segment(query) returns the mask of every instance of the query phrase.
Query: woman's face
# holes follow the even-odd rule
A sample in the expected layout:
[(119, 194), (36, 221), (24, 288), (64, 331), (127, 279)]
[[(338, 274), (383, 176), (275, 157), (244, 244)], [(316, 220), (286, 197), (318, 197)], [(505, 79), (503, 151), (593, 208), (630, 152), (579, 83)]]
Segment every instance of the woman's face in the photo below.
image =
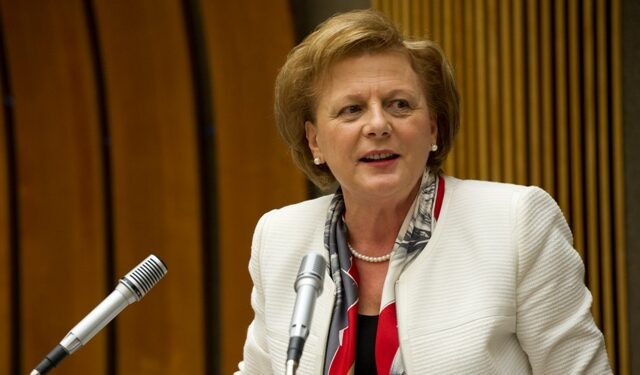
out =
[(345, 58), (333, 64), (321, 84), (316, 110), (316, 123), (305, 123), (308, 143), (313, 155), (326, 163), (341, 186), (346, 198), (350, 196), (368, 199), (406, 198), (417, 185), (426, 165), (431, 145), (436, 143), (437, 131), (436, 121), (430, 114), (427, 103), (419, 78), (413, 70), (408, 57), (400, 52), (382, 52)]

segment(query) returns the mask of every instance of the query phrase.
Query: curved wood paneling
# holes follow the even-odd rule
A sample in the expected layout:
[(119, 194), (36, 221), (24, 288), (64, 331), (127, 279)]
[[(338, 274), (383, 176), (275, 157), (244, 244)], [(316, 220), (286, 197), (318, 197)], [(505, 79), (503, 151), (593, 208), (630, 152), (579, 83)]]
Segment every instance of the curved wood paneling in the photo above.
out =
[[(465, 65), (459, 69), (464, 69), (465, 80), (466, 84), (460, 85), (461, 103), (462, 107), (460, 112), (467, 114), (465, 118), (468, 123), (476, 124), (478, 115), (477, 103), (472, 100), (465, 100), (464, 97), (477, 97), (477, 88), (478, 84), (475, 62), (477, 45), (472, 37), (467, 37), (464, 42), (466, 54)], [(465, 145), (464, 152), (457, 152), (460, 154), (466, 154), (465, 158), (468, 166), (465, 171), (468, 178), (479, 178), (478, 138), (479, 126), (461, 126), (460, 134), (466, 139), (461, 145)], [(464, 0), (464, 7), (465, 11), (464, 16), (465, 23), (464, 34), (470, 36), (475, 34), (475, 16), (477, 4), (475, 0)]]
[(526, 0), (526, 26), (525, 35), (527, 35), (527, 62), (527, 81), (528, 87), (524, 88), (527, 92), (528, 101), (527, 102), (528, 122), (526, 127), (528, 132), (527, 152), (528, 166), (528, 183), (534, 185), (541, 186), (542, 182), (541, 128), (541, 109), (540, 102), (542, 96), (540, 90), (540, 49), (538, 21), (539, 17), (537, 0)]
[[(96, 105), (96, 86), (82, 1), (54, 1), (20, 2), (4, 0), (0, 4), (2, 13), (10, 82), (13, 93), (19, 217), (21, 317), (22, 331), (22, 368), (25, 372), (34, 367), (69, 330), (104, 297), (106, 291), (103, 264), (105, 247), (102, 192), (100, 139)], [(105, 374), (105, 335), (99, 335), (72, 360), (64, 362), (60, 372)]]
[[(614, 275), (612, 259), (613, 255), (612, 232), (612, 199), (609, 179), (597, 178), (598, 222), (600, 228), (599, 244), (595, 247), (600, 251), (597, 255), (602, 272), (601, 279), (603, 293), (602, 298), (603, 330), (614, 333), (605, 336), (606, 346), (609, 350), (610, 361), (615, 364), (615, 358), (613, 354), (617, 352), (617, 334), (615, 324), (616, 317), (614, 312), (615, 308), (614, 283), (613, 279)], [(596, 72), (595, 76), (596, 86), (595, 90), (597, 114), (596, 123), (596, 144), (598, 159), (596, 165), (597, 175), (611, 176), (610, 154), (609, 145), (610, 140), (609, 129), (609, 99), (608, 90), (609, 70), (607, 58), (607, 15), (606, 6), (603, 1), (598, 1), (594, 10), (596, 18), (595, 22)]]
[[(11, 242), (9, 192), (8, 143), (5, 122), (4, 106), (0, 104), (0, 332), (4, 332), (0, 337), (0, 373), (9, 374), (11, 371), (13, 358), (11, 358), (12, 331), (11, 326), (13, 322), (11, 310), (12, 299), (11, 270)], [(2, 96), (7, 95), (2, 92)]]
[(478, 177), (481, 179), (489, 179), (490, 175), (489, 154), (489, 142), (488, 105), (487, 60), (486, 15), (486, 0), (476, 0), (475, 14), (475, 31), (473, 34), (476, 46), (475, 51), (475, 55), (476, 93), (475, 98), (472, 102), (476, 107), (477, 116), (475, 123), (477, 127), (477, 133), (478, 137), (472, 141), (477, 142), (478, 151), (477, 155), (478, 159)]
[(288, 52), (293, 46), (293, 28), (286, 0), (259, 2), (247, 0), (220, 2), (202, 1), (202, 14), (212, 76), (216, 139), (216, 161), (218, 172), (218, 196), (220, 239), (219, 255), (221, 299), (220, 304), (221, 332), (215, 332), (221, 339), (222, 374), (232, 373), (241, 357), (246, 328), (252, 317), (249, 305), (251, 285), (247, 270), (252, 232), (260, 215), (273, 208), (305, 199), (306, 195), (305, 180), (293, 165), (288, 152), (278, 137), (273, 121), (272, 109), (274, 79)]
[(502, 180), (504, 175), (503, 164), (504, 155), (503, 154), (505, 132), (502, 128), (500, 105), (499, 76), (499, 52), (498, 48), (499, 34), (498, 27), (499, 25), (497, 0), (488, 0), (486, 6), (486, 27), (487, 53), (486, 58), (487, 62), (486, 79), (488, 81), (487, 90), (487, 133), (488, 137), (484, 142), (489, 146), (486, 151), (489, 155), (488, 160), (489, 166), (489, 177), (484, 177), (494, 180)]
[(569, 71), (568, 79), (569, 95), (569, 121), (570, 141), (569, 145), (570, 153), (570, 168), (572, 189), (571, 194), (571, 226), (574, 236), (574, 245), (583, 258), (585, 247), (585, 233), (583, 177), (584, 173), (583, 166), (581, 133), (582, 129), (582, 114), (580, 104), (580, 71), (579, 67), (582, 61), (579, 55), (580, 44), (579, 39), (580, 32), (579, 27), (578, 0), (568, 0), (568, 39)]
[[(627, 284), (626, 241), (625, 204), (624, 165), (620, 162), (613, 165), (613, 207), (614, 243), (616, 299), (616, 320), (618, 333), (618, 360), (620, 373), (629, 372), (630, 364), (630, 352), (625, 349), (629, 347), (629, 330), (627, 290), (618, 286)], [(613, 128), (612, 145), (612, 151), (613, 159), (619, 161), (624, 160), (624, 148), (622, 112), (622, 55), (621, 46), (622, 42), (621, 31), (621, 0), (612, 0), (609, 22), (611, 29), (611, 109), (611, 124)]]
[[(452, 64), (458, 81), (463, 81), (466, 79), (464, 62), (467, 57), (467, 52), (465, 49), (463, 33), (453, 33), (453, 53)], [(465, 14), (467, 13), (464, 7), (463, 0), (453, 0), (452, 18), (453, 22), (452, 28), (460, 30), (463, 30), (465, 26)], [(464, 159), (464, 155), (460, 155), (454, 160), (455, 170), (459, 173), (465, 173), (468, 168), (468, 162)], [(462, 134), (462, 130), (460, 130), (456, 147), (461, 148), (466, 148), (466, 136)], [(467, 114), (465, 110), (465, 101), (460, 104), (462, 108), (460, 116), (461, 122), (464, 123), (467, 121)]]
[(515, 182), (519, 184), (524, 184), (528, 183), (527, 163), (526, 151), (527, 147), (527, 138), (525, 82), (525, 51), (524, 47), (525, 43), (524, 26), (524, 6), (520, 0), (513, 2), (513, 61), (514, 105), (514, 123), (513, 121), (515, 140), (515, 164), (516, 168), (515, 177)]
[[(563, 212), (569, 215), (571, 211), (570, 200), (570, 195), (569, 148), (565, 146), (569, 144), (568, 137), (569, 130), (568, 117), (568, 99), (567, 97), (568, 83), (566, 79), (555, 79), (555, 97), (556, 109), (555, 116), (556, 132), (554, 145), (557, 155), (557, 170), (558, 202)], [(566, 18), (567, 14), (566, 9), (566, 0), (560, 0), (555, 2), (555, 7), (554, 12), (555, 38), (554, 42), (555, 48), (555, 77), (567, 77), (567, 31)]]
[[(539, 0), (540, 8), (539, 20), (540, 24), (540, 61), (536, 63), (540, 65), (540, 78), (541, 82), (540, 87), (541, 92), (540, 105), (541, 113), (539, 126), (541, 138), (540, 153), (540, 160), (534, 161), (542, 168), (540, 186), (552, 195), (557, 196), (556, 192), (554, 175), (555, 167), (557, 163), (555, 138), (553, 130), (554, 126), (554, 109), (553, 102), (555, 98), (555, 94), (552, 88), (552, 54), (553, 50), (552, 37), (552, 27), (553, 17), (551, 4), (553, 0)], [(566, 147), (563, 143), (560, 147), (564, 149)]]
[(510, 0), (500, 0), (499, 5), (499, 29), (498, 34), (500, 39), (498, 55), (500, 60), (500, 67), (496, 78), (500, 83), (500, 99), (497, 105), (500, 111), (501, 123), (502, 142), (504, 149), (501, 157), (501, 161), (503, 168), (503, 180), (507, 182), (515, 183), (515, 150), (517, 150), (515, 143), (515, 127), (514, 120), (513, 69), (514, 55), (512, 28), (513, 30), (512, 5)]
[[(595, 80), (594, 41), (593, 31), (595, 27), (592, 4), (588, 2), (582, 2), (582, 28), (581, 33), (583, 46), (581, 63), (582, 67), (582, 97), (581, 110), (584, 116), (581, 126), (581, 133), (584, 138), (584, 152), (582, 156), (584, 161), (585, 178), (582, 182), (586, 193), (586, 227), (596, 229), (598, 222), (597, 199), (597, 186), (598, 182), (596, 156)], [(594, 301), (601, 302), (600, 267), (600, 261), (598, 253), (598, 244), (599, 230), (586, 230), (586, 246), (587, 278)], [(598, 325), (602, 328), (602, 306), (599, 302), (592, 307), (594, 319)]]
[[(454, 1), (446, 1), (441, 4), (442, 23), (443, 43), (442, 47), (446, 53), (448, 53), (451, 59), (451, 63), (453, 64), (455, 60), (455, 52), (453, 35), (450, 31), (454, 24), (453, 11)], [(459, 164), (456, 160), (456, 156), (452, 153), (448, 158), (446, 166), (452, 175), (457, 174), (457, 165)], [(403, 19), (410, 19), (407, 17), (403, 17)]]
[(129, 308), (116, 322), (116, 372), (124, 374), (202, 374), (205, 370), (205, 361), (202, 271), (202, 234), (198, 148), (191, 68), (182, 6), (179, 0), (145, 1), (120, 1), (94, 0), (94, 6), (103, 60), (109, 128), (111, 142), (114, 224), (115, 267), (117, 276), (127, 272), (150, 253), (155, 253), (167, 263), (169, 272), (165, 279), (145, 297), (144, 303)]

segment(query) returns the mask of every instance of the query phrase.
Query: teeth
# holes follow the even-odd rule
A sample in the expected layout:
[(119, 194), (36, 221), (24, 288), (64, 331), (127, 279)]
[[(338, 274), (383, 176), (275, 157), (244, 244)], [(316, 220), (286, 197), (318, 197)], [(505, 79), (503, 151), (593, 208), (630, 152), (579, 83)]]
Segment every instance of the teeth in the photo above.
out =
[(372, 160), (378, 160), (387, 158), (393, 156), (393, 154), (391, 153), (384, 153), (380, 154), (374, 154), (366, 156), (365, 159)]

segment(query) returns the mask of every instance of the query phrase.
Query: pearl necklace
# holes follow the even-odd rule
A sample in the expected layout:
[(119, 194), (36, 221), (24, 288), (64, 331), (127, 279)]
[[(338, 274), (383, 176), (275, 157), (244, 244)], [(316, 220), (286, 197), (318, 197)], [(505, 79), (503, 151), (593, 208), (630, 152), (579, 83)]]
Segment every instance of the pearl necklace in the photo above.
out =
[(348, 247), (352, 255), (356, 258), (362, 260), (366, 262), (375, 263), (379, 263), (389, 261), (394, 251), (393, 250), (389, 253), (385, 255), (376, 257), (367, 256), (362, 254), (358, 252), (347, 242)]

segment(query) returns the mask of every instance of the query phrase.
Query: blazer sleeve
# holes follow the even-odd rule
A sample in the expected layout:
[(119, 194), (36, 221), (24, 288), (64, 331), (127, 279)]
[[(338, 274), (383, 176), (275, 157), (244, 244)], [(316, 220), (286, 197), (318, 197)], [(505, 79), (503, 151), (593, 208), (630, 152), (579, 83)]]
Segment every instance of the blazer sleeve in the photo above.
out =
[(534, 374), (611, 374), (609, 365), (602, 334), (594, 323), (590, 310), (593, 298), (584, 283), (584, 268), (582, 260), (572, 245), (572, 235), (561, 211), (553, 199), (544, 191), (534, 186), (523, 190), (516, 205), (516, 218), (515, 237), (517, 252), (517, 288), (516, 293), (517, 313), (516, 332), (522, 347), (527, 354)]
[(266, 331), (264, 315), (264, 296), (262, 288), (260, 262), (262, 242), (269, 218), (275, 210), (262, 216), (258, 223), (254, 232), (252, 243), (251, 256), (249, 263), (249, 270), (253, 283), (253, 287), (251, 297), (251, 304), (254, 311), (254, 318), (248, 328), (246, 340), (244, 345), (243, 360), (239, 363), (236, 375), (264, 374), (266, 369), (271, 369), (271, 364), (266, 339)]

